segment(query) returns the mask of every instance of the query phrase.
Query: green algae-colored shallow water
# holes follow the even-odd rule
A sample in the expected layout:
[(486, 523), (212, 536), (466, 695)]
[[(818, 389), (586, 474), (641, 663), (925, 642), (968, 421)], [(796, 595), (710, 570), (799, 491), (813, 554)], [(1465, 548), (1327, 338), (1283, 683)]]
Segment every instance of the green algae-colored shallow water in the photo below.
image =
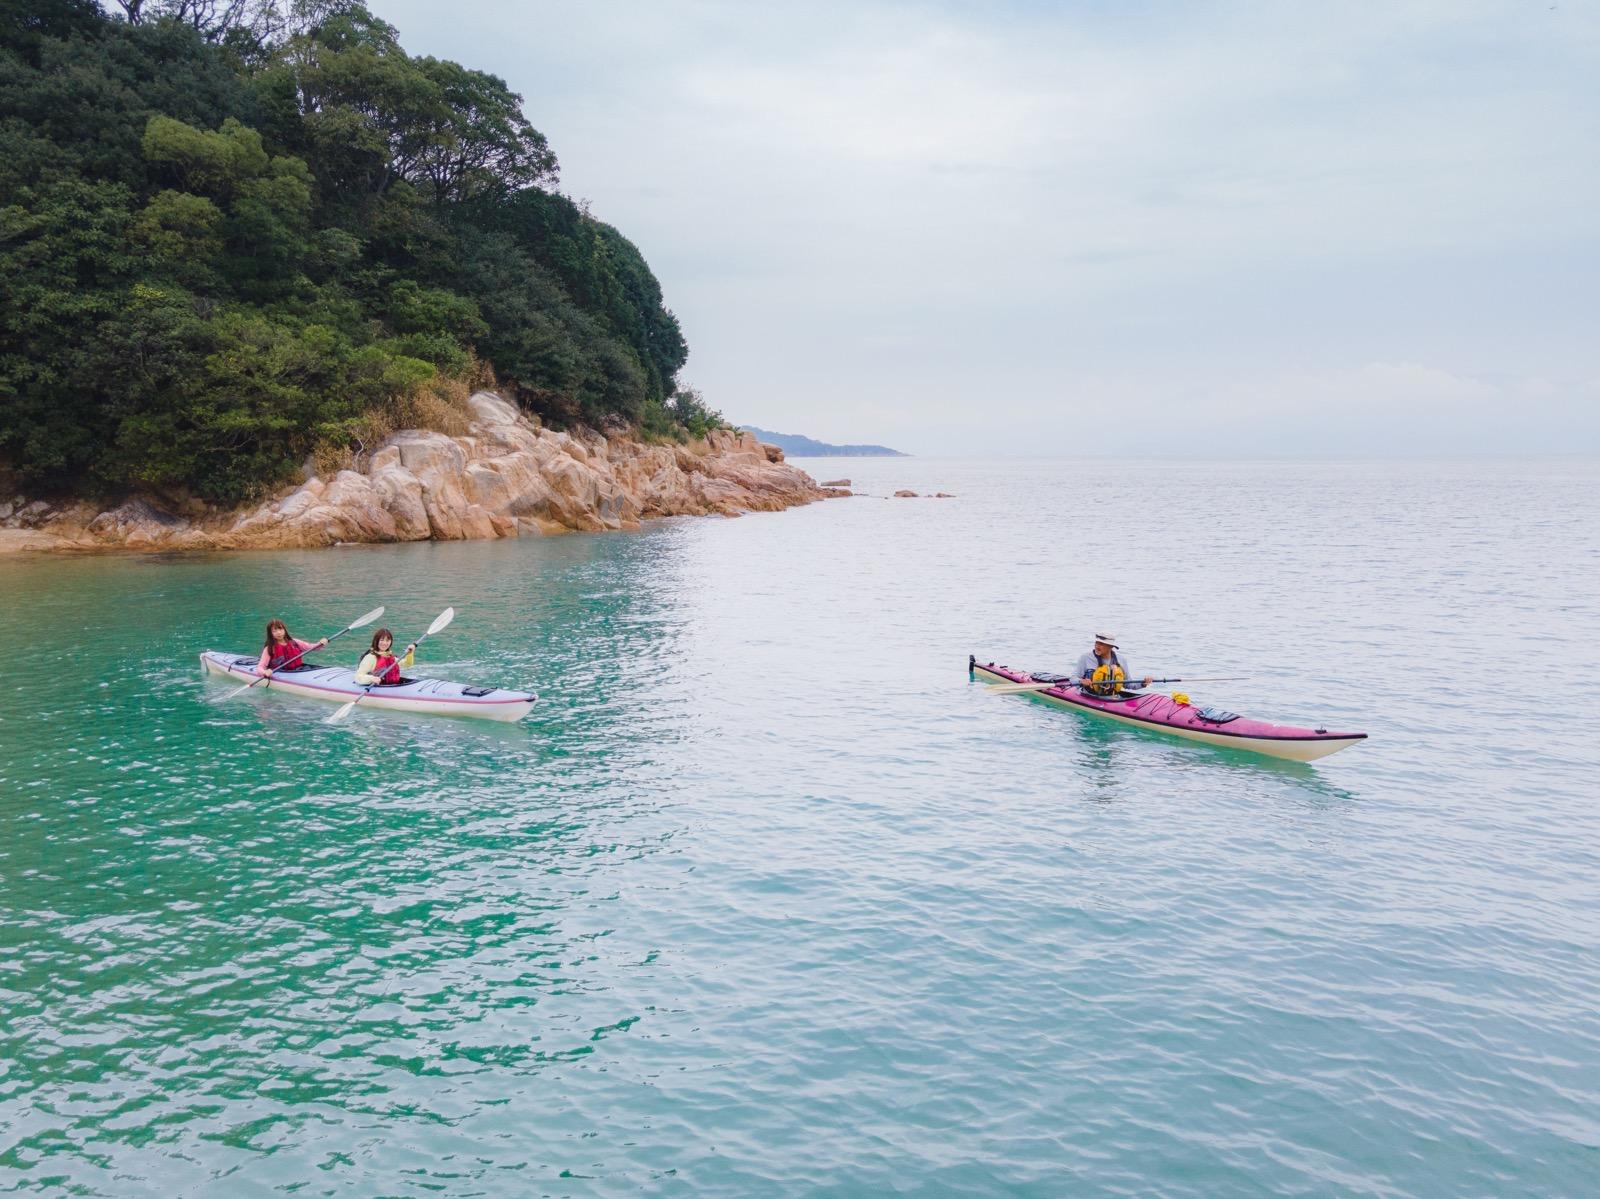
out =
[[(744, 519), (670, 522), (633, 535), (246, 555), (0, 560), (0, 1192), (136, 1196), (213, 1195), (1585, 1195), (1600, 1189), (1600, 773), (1597, 768), (1600, 524), (1596, 463), (1086, 464), (855, 460), (806, 464), (874, 491), (945, 488), (956, 500), (855, 499)], [(402, 640), (454, 603), (458, 620), (423, 650), (425, 671), (542, 692), (536, 717), (516, 727), (366, 713), (327, 727), (330, 706), (259, 692), (217, 707), (194, 659), (200, 648), (252, 649), (270, 612), (315, 637), (381, 601)], [(1290, 766), (1108, 726), (968, 685), (966, 654), (1060, 670), (1103, 623), (1115, 624), (1138, 670), (1250, 675), (1249, 682), (1186, 687), (1197, 699), (1271, 719), (1365, 728), (1373, 740), (1312, 767)], [(1493, 687), (1508, 667), (1551, 677)]]

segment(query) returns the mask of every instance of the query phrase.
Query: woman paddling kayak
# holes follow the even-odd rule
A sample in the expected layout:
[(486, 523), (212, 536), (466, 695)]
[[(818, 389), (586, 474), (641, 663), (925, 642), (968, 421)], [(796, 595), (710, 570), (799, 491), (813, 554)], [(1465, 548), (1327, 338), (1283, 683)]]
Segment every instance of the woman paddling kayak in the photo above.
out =
[(362, 658), (355, 672), (355, 681), (363, 685), (393, 685), (401, 682), (401, 667), (414, 665), (415, 643), (408, 645), (402, 659), (391, 653), (393, 638), (391, 631), (381, 627), (373, 636), (369, 650)]
[(302, 641), (293, 637), (282, 620), (273, 618), (267, 625), (264, 647), (256, 667), (256, 674), (269, 678), (276, 670), (299, 665), (305, 654), (328, 645), (328, 638), (323, 638), (313, 643)]

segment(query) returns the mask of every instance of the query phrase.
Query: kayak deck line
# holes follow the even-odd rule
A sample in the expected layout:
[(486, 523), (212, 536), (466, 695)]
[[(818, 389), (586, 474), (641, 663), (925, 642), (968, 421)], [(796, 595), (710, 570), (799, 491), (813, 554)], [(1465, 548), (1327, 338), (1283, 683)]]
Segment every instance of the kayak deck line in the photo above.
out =
[[(1367, 739), (1367, 733), (1338, 732), (1275, 724), (1237, 716), (1223, 724), (1208, 722), (1193, 705), (1180, 703), (1166, 695), (1151, 692), (1113, 697), (1087, 696), (1075, 687), (1059, 685), (1019, 694), (1059, 706), (1086, 712), (1132, 726), (1145, 728), (1212, 745), (1244, 750), (1291, 761), (1311, 762)], [(1000, 682), (1025, 683), (1036, 681), (1028, 672), (990, 663), (979, 663), (974, 655), (969, 657), (969, 674)]]
[[(347, 668), (307, 664), (301, 668), (276, 673), (261, 686), (308, 698), (343, 704), (360, 696), (362, 706), (424, 714), (469, 717), (514, 723), (530, 713), (537, 699), (536, 693), (467, 685), (438, 679), (412, 678), (397, 684), (383, 684), (370, 688), (355, 681), (355, 672)], [(256, 672), (257, 658), (206, 650), (199, 655), (203, 672), (254, 681), (259, 677)]]

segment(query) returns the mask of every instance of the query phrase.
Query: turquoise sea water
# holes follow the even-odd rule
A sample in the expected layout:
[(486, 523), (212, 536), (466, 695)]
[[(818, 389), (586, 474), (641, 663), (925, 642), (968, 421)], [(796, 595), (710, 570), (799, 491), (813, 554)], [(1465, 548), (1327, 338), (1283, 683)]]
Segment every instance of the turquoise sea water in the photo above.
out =
[[(899, 486), (956, 492), (952, 500), (860, 498), (742, 519), (669, 521), (637, 534), (242, 555), (0, 559), (0, 1193), (103, 1195), (1169, 1195), (1575, 1196), (1600, 1192), (1600, 831), (1596, 670), (1600, 665), (1600, 464), (1586, 460), (1506, 463), (1066, 463), (856, 459), (803, 465), (880, 495)], [(536, 717), (515, 727), (361, 712), (327, 727), (328, 706), (258, 691), (220, 707), (195, 664), (200, 648), (254, 649), (268, 613), (315, 637), (380, 602), (403, 640), (452, 603), (458, 620), (422, 652), (426, 671), (542, 692)], [(1367, 729), (1371, 741), (1305, 768), (1103, 725), (968, 684), (966, 655), (1061, 670), (1102, 624), (1114, 625), (1137, 670), (1250, 678), (1184, 687), (1197, 699), (1271, 719)], [(322, 657), (352, 658), (354, 634)]]

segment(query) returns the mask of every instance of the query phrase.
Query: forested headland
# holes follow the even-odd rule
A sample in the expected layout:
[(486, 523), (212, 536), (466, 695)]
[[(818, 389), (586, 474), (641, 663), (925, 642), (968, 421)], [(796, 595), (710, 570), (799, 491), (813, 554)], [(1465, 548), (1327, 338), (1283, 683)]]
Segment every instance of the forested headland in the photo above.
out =
[(125, 0), (106, 11), (91, 0), (0, 0), (0, 483), (37, 490), (101, 496), (142, 489), (232, 505), (294, 478), (309, 455), (333, 464), (406, 424), (456, 432), (466, 389), (492, 378), (526, 410), (555, 425), (630, 426), (657, 437), (702, 433), (719, 419), (675, 383), (688, 347), (645, 259), (625, 236), (558, 192), (558, 159), (504, 80), (460, 64), (406, 53), (393, 28), (349, 0)]

